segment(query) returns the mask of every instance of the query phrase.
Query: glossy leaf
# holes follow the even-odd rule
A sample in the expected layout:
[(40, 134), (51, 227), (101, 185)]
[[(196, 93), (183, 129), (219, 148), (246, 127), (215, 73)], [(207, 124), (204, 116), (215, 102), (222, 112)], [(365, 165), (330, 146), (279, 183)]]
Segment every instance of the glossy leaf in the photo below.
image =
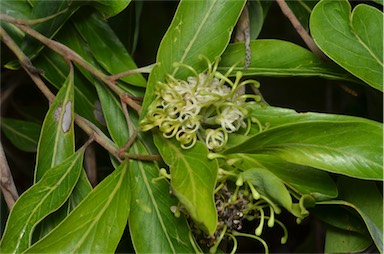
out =
[(56, 165), (74, 153), (74, 128), (73, 124), (74, 118), (73, 112), (74, 100), (74, 94), (73, 73), (71, 71), (64, 84), (57, 94), (55, 100), (50, 106), (43, 123), (38, 146), (37, 158), (35, 166), (35, 182), (37, 182), (45, 173), (49, 169)]
[(329, 226), (326, 231), (325, 244), (324, 249), (325, 253), (353, 253), (362, 252), (368, 248), (371, 245), (372, 241), (369, 236), (359, 234), (359, 233), (343, 230)]
[[(74, 106), (75, 112), (95, 124), (99, 128), (103, 130), (105, 126), (102, 126), (105, 124), (98, 113), (99, 110), (97, 106), (97, 95), (90, 83), (81, 76), (81, 74), (74, 72), (74, 83), (76, 84), (74, 87), (74, 99), (76, 102)], [(53, 85), (57, 88), (60, 88), (63, 84), (69, 70), (68, 65), (62, 57), (50, 50), (44, 50), (33, 62), (34, 66), (44, 71), (43, 76)], [(63, 36), (70, 34), (67, 28), (65, 26), (57, 38), (61, 42), (63, 42)]]
[[(209, 1), (184, 1), (180, 2), (171, 24), (163, 38), (159, 47), (156, 61), (157, 65), (156, 70), (153, 69), (150, 75), (146, 92), (143, 104), (142, 116), (145, 116), (147, 109), (154, 97), (154, 92), (158, 81), (164, 80), (166, 74), (172, 74), (179, 78), (186, 78), (189, 72), (184, 68), (174, 68), (174, 63), (182, 63), (193, 67), (199, 72), (207, 68), (207, 63), (203, 60), (199, 59), (199, 55), (204, 55), (211, 61), (222, 54), (230, 39), (232, 31), (239, 17), (245, 2), (244, 0), (234, 1), (215, 0)], [(211, 31), (215, 31), (214, 36)]]
[(104, 18), (106, 19), (108, 18), (116, 15), (122, 11), (128, 6), (131, 1), (132, 0), (116, 0), (112, 1), (108, 0), (95, 0), (97, 1), (92, 1), (91, 4), (102, 13)]
[(343, 200), (336, 200), (321, 202), (317, 205), (323, 205), (330, 206), (328, 205), (346, 206), (353, 209), (358, 212), (366, 225), (371, 236), (377, 247), (382, 254), (383, 250), (383, 216), (382, 218), (383, 210), (383, 203), (382, 201), (383, 197), (377, 188), (376, 184), (372, 182), (349, 178), (344, 177), (340, 177), (338, 182), (340, 193), (340, 198)]
[(95, 188), (70, 214), (63, 222), (50, 233), (27, 250), (26, 253), (113, 253), (116, 249), (125, 228), (130, 209), (130, 202), (131, 198), (129, 188), (128, 166), (129, 162), (125, 161), (112, 173), (100, 183)]
[(301, 195), (309, 194), (319, 201), (326, 200), (337, 197), (338, 192), (335, 184), (331, 178), (326, 172), (306, 166), (299, 165), (282, 160), (273, 156), (261, 154), (233, 154), (228, 158), (240, 158), (241, 160), (238, 164), (239, 167), (243, 169), (257, 168), (261, 168), (269, 171), (284, 182), (290, 189)]
[(198, 226), (199, 225), (204, 230), (211, 235), (215, 232), (217, 224), (217, 213), (213, 197), (215, 188), (218, 169), (217, 161), (208, 159), (208, 150), (202, 143), (198, 142), (191, 148), (186, 150), (182, 149), (178, 141), (171, 139), (166, 139), (159, 135), (155, 135), (154, 138), (155, 143), (163, 159), (170, 168), (171, 178), (171, 184), (173, 192), (178, 198)]
[(376, 183), (343, 177), (341, 177), (338, 182), (340, 193), (341, 198), (352, 205), (349, 205), (354, 208), (362, 217), (377, 247), (382, 254), (383, 252), (383, 196), (378, 189)]
[[(50, 38), (54, 36), (68, 19), (80, 6), (81, 2), (77, 1), (69, 0), (64, 0), (60, 1), (28, 1), (33, 5), (31, 19), (36, 19), (45, 18), (51, 16), (52, 18), (48, 21), (39, 23), (32, 26), (33, 29), (46, 36)], [(21, 46), (21, 47), (25, 54), (31, 58), (34, 58), (40, 51), (44, 45), (27, 35)]]
[[(131, 238), (136, 252), (141, 253), (192, 253), (194, 251), (188, 236), (190, 230), (185, 218), (183, 215), (177, 218), (170, 209), (178, 204), (178, 200), (174, 196), (169, 194), (169, 183), (162, 179), (157, 179), (159, 176), (159, 169), (154, 163), (141, 161), (131, 160), (131, 167), (129, 172), (131, 181), (131, 190), (132, 196), (131, 211), (129, 219), (129, 226)], [(137, 154), (147, 154), (146, 150), (141, 144), (137, 143), (133, 146), (133, 152)]]
[(379, 10), (373, 7), (363, 4), (357, 5), (351, 14), (351, 4), (346, 0), (339, 1), (327, 0), (322, 0), (317, 4), (313, 10), (310, 21), (311, 32), (315, 42), (324, 53), (341, 66), (376, 89), (383, 91), (383, 46), (382, 42), (383, 34), (383, 13)]
[(33, 227), (45, 217), (62, 206), (69, 196), (77, 182), (82, 168), (83, 157), (85, 148), (82, 148), (74, 154), (58, 165), (50, 169), (41, 179), (41, 180), (21, 195), (15, 204), (10, 214), (5, 231), (0, 244), (0, 249), (2, 253), (20, 253), (29, 248)]
[(343, 231), (353, 232), (358, 234), (363, 235), (368, 233), (367, 228), (364, 222), (359, 215), (352, 208), (344, 206), (328, 205), (319, 205), (311, 210), (311, 213), (322, 221), (334, 228), (337, 228)]
[[(100, 65), (104, 68), (111, 74), (117, 74), (129, 70), (136, 69), (137, 67), (132, 58), (129, 54), (126, 49), (117, 36), (109, 26), (107, 22), (102, 19), (96, 12), (89, 12), (87, 13), (80, 13), (72, 18), (76, 28), (85, 40), (92, 54)], [(142, 87), (146, 87), (146, 81), (141, 74), (134, 74), (122, 78), (121, 80), (133, 85)]]
[(281, 180), (274, 174), (268, 170), (260, 167), (261, 168), (251, 168), (244, 171), (241, 175), (244, 181), (249, 181), (255, 188), (260, 194), (267, 197), (275, 203), (287, 209), (287, 210), (291, 210), (292, 204), (292, 199), (287, 189)]
[(249, 76), (264, 76), (281, 77), (300, 76), (304, 77), (317, 76), (330, 79), (337, 79), (354, 81), (354, 78), (336, 65), (329, 63), (325, 63), (308, 50), (290, 42), (272, 39), (259, 40), (251, 41), (251, 62), (248, 68), (244, 70), (245, 49), (243, 43), (234, 43), (229, 45), (223, 54), (218, 70), (224, 73), (235, 64), (238, 64), (231, 75), (235, 75), (236, 71), (240, 71)]
[(276, 107), (272, 106), (267, 106), (255, 104), (248, 108), (252, 117), (254, 117), (259, 121), (260, 121), (264, 128), (272, 128), (277, 127), (283, 125), (288, 125), (298, 123), (321, 122), (327, 122), (327, 121), (343, 123), (344, 122), (356, 122), (374, 125), (380, 126), (377, 122), (363, 118), (351, 116), (343, 115), (321, 113), (309, 112), (297, 112), (293, 109)]
[(39, 137), (40, 129), (40, 125), (33, 122), (27, 121), (8, 118), (1, 118), (0, 120), (1, 128), (6, 137), (19, 149), (28, 152), (36, 152)]
[(268, 1), (257, 0), (255, 1), (250, 1), (248, 2), (249, 14), (250, 32), (250, 36), (251, 40), (255, 40), (259, 35), (263, 26), (264, 22), (272, 2)]
[[(32, 11), (31, 12), (32, 6), (26, 1), (3, 0), (1, 2), (1, 13), (15, 18), (29, 20), (31, 19)], [(10, 36), (16, 43), (17, 45), (21, 45), (25, 35), (23, 31), (19, 28), (12, 24), (6, 22), (0, 21), (1, 25)], [(12, 59), (6, 59), (2, 54), (2, 63), (6, 63)], [(4, 66), (7, 68), (14, 69), (14, 67), (5, 64)]]
[(223, 153), (247, 153), (270, 154), (290, 162), (313, 167), (336, 173), (358, 178), (382, 180), (382, 155), (383, 151), (382, 142), (382, 125), (378, 123), (360, 118), (347, 117), (343, 122), (340, 118), (334, 121), (332, 119), (324, 121), (320, 117), (318, 121), (306, 121), (281, 125), (277, 127), (268, 129), (260, 133), (255, 135), (242, 143), (227, 150)]
[[(129, 178), (131, 179), (129, 187), (132, 200), (131, 210), (129, 218), (131, 238), (137, 253), (187, 253), (193, 251), (189, 238), (188, 239), (189, 228), (184, 217), (176, 218), (169, 208), (177, 204), (177, 199), (169, 194), (169, 184), (165, 181), (152, 182), (152, 179), (158, 177), (159, 173), (159, 169), (152, 163), (148, 163), (132, 160), (130, 163)], [(95, 82), (109, 132), (112, 138), (119, 147), (123, 146), (128, 140), (130, 136), (127, 121), (121, 108), (121, 104), (111, 92), (102, 84)], [(135, 142), (129, 151), (135, 154), (147, 154), (151, 144), (145, 143), (145, 148), (141, 143), (144, 138), (140, 137), (140, 141)], [(137, 123), (137, 116), (130, 114), (131, 121)]]

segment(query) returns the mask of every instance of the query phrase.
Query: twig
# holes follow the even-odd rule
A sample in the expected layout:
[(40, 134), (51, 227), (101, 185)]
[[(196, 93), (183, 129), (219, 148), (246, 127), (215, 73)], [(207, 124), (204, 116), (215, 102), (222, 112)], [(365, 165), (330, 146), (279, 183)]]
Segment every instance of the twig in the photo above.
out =
[(15, 23), (19, 24), (28, 25), (33, 25), (45, 22), (54, 18), (62, 14), (67, 12), (68, 10), (68, 8), (66, 8), (61, 11), (52, 15), (45, 17), (32, 20), (14, 19), (13, 19)]
[(38, 74), (41, 71), (39, 71), (34, 67), (33, 66), (30, 60), (10, 37), (5, 30), (1, 27), (0, 28), (0, 33), (2, 40), (8, 47), (16, 56), (19, 60), (24, 70), (28, 73), (31, 78), (35, 83), (40, 90), (49, 101), (51, 103), (52, 103), (55, 97), (54, 95), (48, 88), (41, 79)]
[[(22, 65), (35, 83), (51, 103), (54, 100), (55, 96), (48, 88), (41, 79), (37, 72), (32, 72), (29, 70), (37, 70), (33, 66), (30, 60), (17, 45), (8, 35), (5, 30), (0, 27), (0, 34), (4, 42), (16, 56), (18, 58)], [(86, 132), (89, 136), (93, 136), (96, 142), (100, 144), (105, 149), (119, 159), (118, 155), (119, 149), (102, 131), (89, 121), (76, 114), (75, 115), (75, 123)], [(26, 26), (20, 25), (32, 34), (41, 37), (43, 43), (47, 43), (63, 55), (67, 61), (72, 60), (79, 64), (84, 64), (84, 67), (92, 71), (93, 74), (100, 75), (106, 81), (108, 76), (107, 76), (84, 61), (79, 55), (63, 45), (47, 38)], [(159, 160), (159, 155), (132, 155), (124, 152), (123, 157), (128, 159), (149, 160)], [(126, 96), (126, 94), (123, 90), (122, 101), (126, 102), (127, 100), (133, 102), (133, 100)], [(141, 108), (140, 106), (134, 102), (133, 105), (136, 109)], [(6, 15), (0, 14), (1, 20)], [(7, 16), (6, 20), (12, 18)], [(119, 89), (121, 89), (116, 86), (112, 86)], [(56, 45), (56, 47), (51, 45)]]
[(18, 198), (19, 196), (15, 185), (13, 179), (9, 166), (6, 159), (1, 141), (0, 142), (0, 187), (9, 210), (11, 210), (11, 209)]
[(115, 82), (110, 79), (108, 75), (105, 74), (96, 68), (86, 61), (79, 55), (75, 52), (66, 46), (56, 41), (50, 39), (29, 27), (24, 25), (17, 22), (17, 20), (7, 15), (0, 14), (0, 19), (13, 24), (17, 26), (26, 33), (44, 44), (51, 49), (62, 56), (66, 59), (70, 60), (76, 63), (88, 71), (94, 76), (105, 83), (109, 88), (119, 96), (122, 100), (139, 113), (141, 112), (141, 106), (131, 99), (129, 95), (123, 90), (115, 84)]
[(301, 24), (300, 22), (284, 0), (276, 0), (277, 3), (284, 14), (290, 21), (293, 26), (306, 44), (311, 51), (319, 57), (323, 59), (328, 59), (325, 55), (317, 46), (314, 42), (312, 38), (304, 28)]
[(153, 68), (155, 64), (151, 64), (153, 65), (150, 65), (135, 69), (126, 71), (124, 72), (109, 76), (108, 79), (113, 82), (126, 76), (133, 75), (131, 74), (144, 73), (150, 73)]

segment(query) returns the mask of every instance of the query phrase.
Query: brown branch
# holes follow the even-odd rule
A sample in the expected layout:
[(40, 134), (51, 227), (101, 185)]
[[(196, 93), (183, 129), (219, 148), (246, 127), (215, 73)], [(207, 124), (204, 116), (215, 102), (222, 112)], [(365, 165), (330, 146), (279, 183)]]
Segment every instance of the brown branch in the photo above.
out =
[(328, 59), (325, 55), (317, 46), (314, 42), (312, 38), (304, 28), (301, 24), (300, 22), (284, 0), (276, 0), (277, 3), (284, 14), (290, 21), (293, 26), (301, 37), (310, 50), (315, 54), (322, 59)]
[(150, 73), (153, 68), (154, 64), (147, 66), (131, 70), (126, 71), (124, 72), (109, 76), (108, 79), (113, 82), (126, 76), (133, 75), (131, 74), (146, 73)]
[(123, 90), (118, 86), (115, 83), (110, 77), (99, 70), (86, 61), (79, 55), (75, 52), (66, 46), (56, 41), (50, 39), (29, 27), (23, 24), (21, 24), (15, 19), (7, 15), (0, 14), (0, 19), (13, 24), (18, 27), (26, 33), (44, 44), (51, 49), (66, 59), (70, 60), (76, 63), (88, 71), (94, 76), (105, 83), (109, 88), (119, 96), (122, 100), (139, 113), (141, 112), (141, 106), (131, 99), (129, 95)]
[(0, 26), (0, 33), (2, 40), (8, 47), (16, 56), (18, 58), (21, 65), (35, 83), (40, 90), (49, 101), (51, 103), (52, 103), (55, 96), (48, 88), (41, 79), (38, 74), (41, 71), (39, 71), (34, 67), (33, 66), (30, 60), (10, 37), (4, 29)]
[[(0, 26), (0, 34), (4, 42), (16, 56), (29, 75), (50, 102), (54, 100), (55, 96), (48, 88), (41, 79), (37, 71), (31, 71), (36, 69), (32, 64), (30, 60), (17, 45), (8, 35), (4, 29)], [(51, 40), (47, 38), (26, 26), (20, 25), (28, 31), (29, 31), (31, 36), (35, 35), (41, 39), (41, 42), (46, 43), (47, 46), (51, 46), (55, 51), (62, 54), (67, 61), (72, 60), (81, 65), (88, 70), (89, 69), (91, 73), (103, 80), (108, 80), (108, 76), (93, 67), (83, 60), (79, 55), (60, 43)], [(119, 159), (119, 148), (99, 129), (92, 123), (79, 115), (75, 114), (75, 121), (78, 126), (90, 136), (94, 137), (94, 140), (98, 143), (105, 149)], [(125, 153), (121, 156), (128, 159), (147, 160), (153, 161), (154, 160), (159, 160), (160, 155), (134, 155)], [(122, 101), (131, 103), (134, 109), (142, 110), (140, 106), (127, 96), (125, 92), (113, 84), (116, 91), (121, 90)], [(5, 15), (0, 14), (0, 18), (3, 19)], [(5, 20), (12, 19), (6, 16)], [(69, 61), (70, 66), (72, 69), (72, 65)]]
[(8, 164), (6, 159), (1, 141), (0, 142), (0, 187), (9, 210), (11, 210), (11, 209), (18, 198), (19, 196)]

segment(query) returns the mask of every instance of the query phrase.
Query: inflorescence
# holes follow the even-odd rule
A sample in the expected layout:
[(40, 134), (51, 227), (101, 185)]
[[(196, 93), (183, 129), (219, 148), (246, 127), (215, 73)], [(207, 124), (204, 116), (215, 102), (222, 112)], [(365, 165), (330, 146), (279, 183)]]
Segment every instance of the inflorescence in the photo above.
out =
[(219, 150), (225, 146), (227, 142), (229, 133), (235, 132), (242, 128), (250, 127), (250, 119), (245, 105), (249, 103), (254, 103), (260, 100), (259, 96), (255, 95), (244, 94), (242, 90), (246, 84), (251, 84), (258, 87), (259, 83), (254, 80), (249, 80), (241, 81), (243, 74), (239, 70), (236, 74), (234, 82), (229, 77), (235, 66), (231, 67), (224, 75), (217, 71), (218, 61), (213, 64), (206, 58), (204, 57), (208, 64), (207, 72), (199, 73), (191, 67), (183, 64), (175, 64), (175, 67), (183, 67), (191, 71), (195, 75), (189, 77), (185, 80), (180, 80), (170, 75), (166, 75), (165, 82), (158, 82), (155, 93), (156, 97), (150, 106), (146, 117), (140, 122), (140, 126), (143, 131), (147, 131), (157, 126), (165, 138), (170, 138), (175, 137), (180, 143), (182, 148), (187, 149), (193, 147), (197, 140), (203, 141), (210, 150)]

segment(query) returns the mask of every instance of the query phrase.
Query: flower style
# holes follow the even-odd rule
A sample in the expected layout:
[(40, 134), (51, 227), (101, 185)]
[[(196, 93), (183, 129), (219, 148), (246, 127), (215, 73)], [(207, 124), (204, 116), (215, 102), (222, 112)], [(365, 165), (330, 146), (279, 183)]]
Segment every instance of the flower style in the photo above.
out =
[(208, 64), (208, 68), (206, 72), (198, 74), (192, 67), (181, 64), (176, 64), (177, 67), (184, 67), (191, 71), (196, 76), (191, 76), (184, 80), (177, 79), (171, 75), (167, 75), (164, 82), (159, 82), (155, 92), (156, 97), (150, 106), (148, 113), (144, 119), (140, 122), (140, 126), (143, 131), (147, 131), (157, 126), (165, 138), (170, 138), (175, 137), (180, 143), (182, 148), (187, 149), (192, 147), (198, 139), (204, 142), (210, 150), (217, 150), (223, 148), (227, 142), (228, 137), (228, 133), (232, 133), (247, 127), (248, 112), (244, 108), (244, 104), (249, 103), (253, 103), (258, 100), (255, 96), (242, 94), (238, 89), (247, 84), (259, 85), (258, 81), (250, 80), (240, 82), (242, 75), (241, 71), (236, 73), (236, 77), (234, 82), (228, 78), (235, 66), (234, 66), (224, 75), (217, 71), (218, 61), (213, 64), (205, 57)]

